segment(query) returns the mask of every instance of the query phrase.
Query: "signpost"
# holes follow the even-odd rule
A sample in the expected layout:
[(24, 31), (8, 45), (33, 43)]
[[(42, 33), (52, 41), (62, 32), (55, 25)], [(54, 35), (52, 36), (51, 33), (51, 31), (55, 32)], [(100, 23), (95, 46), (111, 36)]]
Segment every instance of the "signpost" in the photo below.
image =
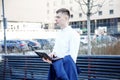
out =
[(4, 34), (4, 51), (5, 55), (7, 52), (6, 39), (6, 33), (7, 25), (7, 21), (5, 17), (4, 4), (4, 0), (2, 0), (2, 12), (3, 22)]

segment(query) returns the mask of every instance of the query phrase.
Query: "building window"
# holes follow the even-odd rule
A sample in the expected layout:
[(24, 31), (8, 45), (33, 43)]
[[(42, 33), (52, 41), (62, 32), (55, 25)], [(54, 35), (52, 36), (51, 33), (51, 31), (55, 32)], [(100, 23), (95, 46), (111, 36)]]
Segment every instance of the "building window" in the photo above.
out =
[(71, 14), (70, 17), (73, 18), (73, 14)]
[(17, 29), (19, 29), (19, 25), (17, 25)]
[(55, 10), (54, 8), (53, 13), (56, 13), (56, 9)]
[(99, 10), (98, 15), (102, 15), (102, 11), (100, 11)]
[(120, 18), (118, 18), (118, 22), (120, 22)]
[(108, 2), (109, 6), (110, 7), (114, 5), (113, 3), (113, 0), (109, 0), (109, 4)]
[(73, 9), (74, 8), (70, 7), (70, 11), (73, 11)]
[(109, 14), (114, 14), (114, 10), (109, 10)]
[(49, 7), (49, 3), (47, 1), (47, 7)]
[(51, 11), (47, 10), (47, 14), (49, 14), (49, 12)]
[(56, 2), (54, 0), (53, 5), (56, 6)]
[(79, 17), (82, 17), (82, 13), (79, 13)]

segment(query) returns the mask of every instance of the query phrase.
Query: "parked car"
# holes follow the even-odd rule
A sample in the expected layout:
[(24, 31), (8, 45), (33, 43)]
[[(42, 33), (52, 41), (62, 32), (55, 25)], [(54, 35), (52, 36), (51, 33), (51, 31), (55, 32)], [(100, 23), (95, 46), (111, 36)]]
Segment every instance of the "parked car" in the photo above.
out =
[(19, 51), (25, 51), (29, 50), (28, 46), (26, 42), (22, 40), (15, 40), (17, 41), (16, 44), (17, 44), (16, 47)]
[(106, 35), (100, 35), (102, 36), (97, 36), (96, 38), (97, 42), (101, 44), (105, 43), (106, 44), (114, 42), (118, 41), (116, 40), (118, 39), (112, 36)]
[(83, 45), (87, 45), (88, 44), (88, 40), (86, 36), (80, 36), (80, 44)]
[[(6, 40), (6, 46), (8, 51), (19, 51), (19, 52), (28, 50), (27, 42), (26, 44), (24, 41), (20, 40)], [(5, 45), (4, 47), (4, 41), (1, 41), (2, 49), (4, 50)]]
[(37, 49), (41, 49), (41, 44), (38, 42), (34, 40), (24, 40), (27, 44), (29, 48), (29, 50), (32, 50), (32, 46), (33, 48), (39, 50)]
[(49, 42), (52, 47), (54, 47), (55, 43), (55, 38), (51, 38), (47, 40), (49, 41)]
[(48, 40), (46, 39), (33, 39), (36, 41), (40, 43), (41, 45), (41, 49), (49, 49), (51, 45), (50, 44)]
[[(15, 48), (16, 43), (12, 40), (6, 40), (6, 46), (8, 51), (13, 51)], [(4, 44), (4, 40), (1, 41), (2, 49), (4, 52), (5, 45)]]
[[(80, 44), (83, 45), (87, 45), (88, 43), (88, 35), (80, 35)], [(93, 38), (93, 35), (90, 35), (92, 41)]]

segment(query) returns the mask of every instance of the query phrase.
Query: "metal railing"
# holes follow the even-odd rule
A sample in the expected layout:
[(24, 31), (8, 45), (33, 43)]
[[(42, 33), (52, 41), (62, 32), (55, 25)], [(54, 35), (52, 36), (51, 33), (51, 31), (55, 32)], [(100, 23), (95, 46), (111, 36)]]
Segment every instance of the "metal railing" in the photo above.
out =
[[(4, 55), (1, 64), (0, 71), (1, 69), (0, 78), (2, 80), (33, 80), (47, 80), (47, 77), (49, 68), (49, 64), (44, 62), (37, 56), (33, 56), (19, 55)], [(80, 67), (81, 72), (78, 77), (79, 79), (80, 80), (120, 80), (120, 56), (79, 56), (77, 60), (77, 66)]]

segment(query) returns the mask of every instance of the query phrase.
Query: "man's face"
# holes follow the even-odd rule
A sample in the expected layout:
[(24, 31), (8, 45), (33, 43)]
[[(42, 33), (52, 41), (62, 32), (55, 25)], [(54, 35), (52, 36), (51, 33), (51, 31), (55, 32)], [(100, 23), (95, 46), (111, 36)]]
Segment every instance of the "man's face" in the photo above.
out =
[(63, 13), (60, 12), (56, 14), (56, 18), (55, 19), (57, 26), (62, 27), (60, 28), (64, 28), (67, 20), (68, 19), (67, 15), (66, 15)]

